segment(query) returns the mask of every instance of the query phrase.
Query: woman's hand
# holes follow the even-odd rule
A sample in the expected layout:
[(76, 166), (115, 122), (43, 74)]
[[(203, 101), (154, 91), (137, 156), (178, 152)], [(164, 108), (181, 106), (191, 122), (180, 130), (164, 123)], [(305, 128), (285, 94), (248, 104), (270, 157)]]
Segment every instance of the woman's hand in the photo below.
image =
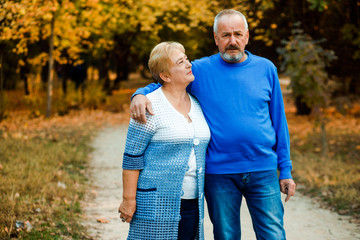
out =
[(118, 212), (120, 213), (120, 217), (123, 222), (125, 222), (130, 223), (135, 212), (136, 208), (136, 200), (130, 200), (132, 201), (127, 200), (123, 200), (119, 207)]

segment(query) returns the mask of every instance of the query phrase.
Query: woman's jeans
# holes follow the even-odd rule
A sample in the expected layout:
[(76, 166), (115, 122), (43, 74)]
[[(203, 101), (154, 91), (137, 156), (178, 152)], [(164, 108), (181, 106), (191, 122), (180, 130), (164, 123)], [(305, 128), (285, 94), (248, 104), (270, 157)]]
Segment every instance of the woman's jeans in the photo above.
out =
[(243, 195), (245, 199), (252, 219), (253, 226), (257, 240), (281, 240), (286, 239), (283, 227), (283, 218), (284, 210), (282, 204), (278, 177), (276, 170), (236, 174), (205, 174), (205, 195), (208, 207), (210, 218), (213, 224), (215, 240), (236, 240), (241, 239), (240, 216), (240, 208)]
[(178, 236), (178, 240), (194, 240), (196, 236), (198, 231), (199, 219), (199, 211), (198, 200), (197, 198), (195, 199), (181, 199), (181, 209), (180, 211), (181, 219), (179, 222)]

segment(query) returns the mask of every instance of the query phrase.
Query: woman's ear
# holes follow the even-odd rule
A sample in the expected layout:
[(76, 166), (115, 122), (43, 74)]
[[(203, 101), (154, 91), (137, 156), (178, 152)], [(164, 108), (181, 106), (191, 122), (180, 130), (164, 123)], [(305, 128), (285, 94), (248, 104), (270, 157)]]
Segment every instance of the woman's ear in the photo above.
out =
[(171, 82), (170, 75), (166, 73), (163, 72), (159, 74), (160, 78), (165, 82)]

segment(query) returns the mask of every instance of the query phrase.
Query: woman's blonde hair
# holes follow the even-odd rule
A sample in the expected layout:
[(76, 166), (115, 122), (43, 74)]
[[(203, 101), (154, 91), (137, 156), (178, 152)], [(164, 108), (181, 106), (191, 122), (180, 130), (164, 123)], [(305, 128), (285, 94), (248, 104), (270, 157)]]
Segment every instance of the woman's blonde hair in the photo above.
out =
[(163, 73), (169, 74), (169, 69), (173, 63), (172, 62), (170, 56), (172, 51), (175, 50), (179, 50), (184, 53), (185, 53), (185, 49), (182, 44), (181, 44), (177, 42), (168, 41), (166, 42), (162, 42), (155, 46), (151, 52), (150, 57), (148, 63), (149, 68), (153, 78), (161, 84), (164, 84), (164, 81), (161, 79), (160, 74)]

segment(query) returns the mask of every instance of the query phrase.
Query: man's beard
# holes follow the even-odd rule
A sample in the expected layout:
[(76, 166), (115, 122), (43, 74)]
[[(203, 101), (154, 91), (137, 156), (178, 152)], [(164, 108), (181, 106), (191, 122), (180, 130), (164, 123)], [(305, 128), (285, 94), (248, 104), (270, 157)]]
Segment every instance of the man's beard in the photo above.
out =
[[(225, 48), (225, 53), (220, 53), (223, 59), (229, 62), (239, 62), (242, 58), (244, 54), (241, 50), (237, 45), (231, 45)], [(228, 50), (239, 50), (239, 53), (235, 55), (231, 55), (226, 52)]]
[(225, 52), (226, 53), (220, 53), (220, 54), (224, 60), (227, 60), (225, 61), (236, 63), (234, 62), (239, 62), (242, 58), (244, 54), (241, 52), (237, 53), (239, 54), (234, 55), (230, 55)]

